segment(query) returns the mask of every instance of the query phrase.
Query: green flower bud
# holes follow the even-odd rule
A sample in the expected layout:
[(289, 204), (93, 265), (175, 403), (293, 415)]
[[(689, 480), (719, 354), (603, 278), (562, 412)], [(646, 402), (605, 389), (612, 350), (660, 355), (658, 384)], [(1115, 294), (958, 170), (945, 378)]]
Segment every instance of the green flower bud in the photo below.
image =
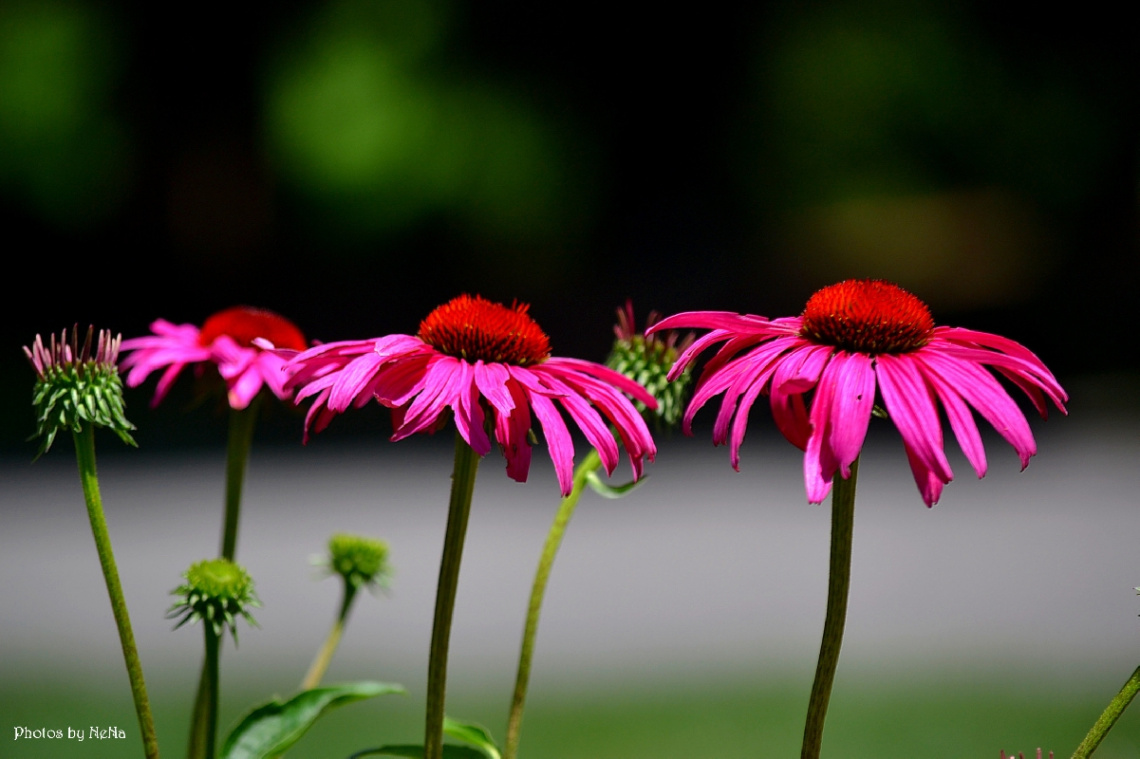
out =
[[(692, 380), (690, 367), (672, 382), (667, 381), (669, 371), (679, 355), (694, 339), (691, 333), (680, 340), (675, 332), (656, 333), (648, 337), (635, 329), (632, 303), (628, 300), (625, 307), (617, 309), (618, 323), (614, 328), (616, 339), (606, 365), (644, 386), (658, 400), (658, 409), (651, 413), (642, 402), (635, 401), (636, 406), (646, 419), (671, 428), (680, 421)], [(660, 320), (660, 314), (651, 311), (645, 325), (647, 329)]]
[(35, 436), (43, 438), (37, 457), (49, 450), (58, 431), (65, 428), (79, 434), (85, 424), (111, 428), (127, 445), (137, 445), (128, 431), (136, 429), (125, 417), (121, 382), (116, 364), (122, 336), (111, 337), (110, 331), (100, 330), (94, 354), (91, 347), (95, 329), (90, 326), (81, 349), (78, 343), (77, 330), (73, 330), (70, 343), (65, 329), (61, 332), (59, 340), (52, 333), (48, 347), (44, 345), (41, 336), (37, 335), (31, 348), (23, 347), (24, 352), (38, 375), (32, 399), (38, 420)]
[(262, 606), (255, 592), (253, 580), (240, 565), (226, 559), (219, 558), (196, 562), (182, 575), (187, 582), (170, 592), (180, 599), (166, 613), (167, 618), (181, 617), (174, 629), (179, 628), (189, 622), (201, 621), (211, 626), (215, 636), (221, 637), (228, 626), (236, 646), (237, 642), (236, 620), (239, 615), (245, 618), (248, 623), (256, 627), (256, 623), (248, 609)]
[(392, 570), (388, 562), (389, 549), (386, 542), (366, 537), (345, 533), (338, 533), (331, 536), (328, 546), (329, 554), (326, 562), (322, 562), (327, 568), (329, 572), (341, 575), (347, 584), (357, 590), (362, 586), (377, 587), (385, 587)]

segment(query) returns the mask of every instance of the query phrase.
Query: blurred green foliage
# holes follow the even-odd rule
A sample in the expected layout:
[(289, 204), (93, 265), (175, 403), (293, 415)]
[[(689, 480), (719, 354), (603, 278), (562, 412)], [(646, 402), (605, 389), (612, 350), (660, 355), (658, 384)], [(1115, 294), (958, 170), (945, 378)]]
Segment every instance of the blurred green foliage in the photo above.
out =
[[(808, 684), (761, 677), (751, 681), (735, 678), (646, 681), (598, 690), (545, 688), (532, 693), (519, 753), (528, 759), (749, 759), (797, 755), (801, 741)], [(1027, 683), (1014, 676), (1002, 683), (995, 673), (970, 679), (962, 671), (949, 678), (888, 680), (841, 675), (834, 694), (823, 750), (848, 759), (913, 759), (917, 757), (997, 757), (1000, 751), (1031, 757), (1038, 746), (1063, 758), (1075, 747), (1112, 694), (1092, 695), (1085, 682), (1076, 688)], [(48, 755), (61, 759), (94, 759), (137, 755), (139, 744), (129, 700), (95, 690), (83, 682), (55, 689), (9, 682), (0, 686), (0, 710), (11, 725), (60, 728), (116, 725), (129, 735), (125, 741), (11, 741), (11, 732), (4, 737), (5, 759), (29, 759)], [(421, 737), (422, 705), (414, 690), (408, 697), (385, 698), (351, 705), (325, 717), (288, 754), (294, 759), (340, 757), (387, 742), (417, 742)], [(504, 694), (460, 689), (449, 695), (449, 711), (478, 721), (500, 736), (507, 705)], [(165, 752), (177, 755), (188, 721), (190, 698), (157, 689), (154, 698), (159, 736)], [(1097, 759), (1134, 758), (1140, 748), (1140, 716), (1127, 711), (1097, 752)], [(226, 692), (221, 722), (226, 727), (241, 717), (240, 706), (265, 697), (269, 691), (245, 683)]]
[(0, 6), (0, 192), (20, 199), (40, 217), (64, 227), (84, 226), (116, 212), (127, 195), (131, 148), (127, 129), (112, 105), (112, 95), (122, 71), (116, 43), (119, 31), (111, 15), (92, 4), (49, 2), (7, 2)]
[(315, 10), (313, 18), (278, 51), (266, 73), (265, 130), (274, 163), (291, 188), (316, 206), (316, 223), (327, 235), (374, 237), (437, 216), (460, 222), (471, 235), (525, 243), (545, 242), (566, 233), (577, 220), (574, 210), (582, 205), (559, 133), (534, 106), (491, 78), (472, 70), (455, 68), (454, 58), (446, 54), (447, 30), (454, 11), (445, 0), (342, 0)]

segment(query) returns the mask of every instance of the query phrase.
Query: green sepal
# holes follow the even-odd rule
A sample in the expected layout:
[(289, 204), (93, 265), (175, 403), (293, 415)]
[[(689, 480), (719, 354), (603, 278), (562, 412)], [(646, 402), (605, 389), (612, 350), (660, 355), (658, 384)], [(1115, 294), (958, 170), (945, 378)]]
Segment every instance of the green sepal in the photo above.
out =
[(587, 474), (587, 482), (594, 491), (603, 497), (609, 499), (617, 499), (626, 495), (643, 482), (649, 477), (643, 477), (636, 481), (634, 481), (618, 486), (612, 486), (605, 482), (597, 475), (596, 471), (592, 471)]
[(405, 693), (405, 689), (399, 684), (363, 681), (330, 686), (325, 686), (303, 691), (284, 703), (275, 699), (255, 708), (244, 717), (227, 736), (219, 755), (220, 759), (272, 759), (280, 756), (297, 742), (326, 711), (352, 702), (386, 694)]

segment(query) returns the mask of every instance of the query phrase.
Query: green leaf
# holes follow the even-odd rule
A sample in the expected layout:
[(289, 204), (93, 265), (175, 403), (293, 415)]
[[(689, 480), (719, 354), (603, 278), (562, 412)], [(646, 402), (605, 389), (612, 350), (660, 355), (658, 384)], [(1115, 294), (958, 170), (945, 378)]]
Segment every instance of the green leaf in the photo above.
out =
[(591, 488), (600, 495), (605, 498), (612, 499), (617, 499), (623, 497), (647, 479), (647, 477), (643, 477), (639, 480), (627, 483), (620, 486), (612, 486), (602, 480), (596, 472), (590, 472), (587, 476), (587, 481)]
[[(481, 725), (459, 721), (445, 716), (443, 728), (444, 733), (453, 738), (473, 745), (465, 746), (443, 744), (443, 759), (501, 759), (501, 754), (489, 732)], [(348, 759), (356, 759), (367, 756), (385, 756), (408, 757), (415, 759), (422, 759), (424, 752), (423, 745), (388, 745), (355, 753)]]
[(223, 745), (220, 755), (221, 759), (272, 759), (281, 755), (300, 739), (325, 711), (352, 702), (385, 694), (405, 693), (402, 685), (367, 681), (357, 682), (311, 689), (303, 691), (284, 703), (276, 699), (255, 708), (230, 732)]
[(444, 733), (455, 739), (471, 744), (477, 748), (486, 759), (501, 759), (501, 754), (489, 732), (483, 727), (475, 723), (462, 722), (445, 716), (443, 727)]
[[(424, 749), (422, 745), (391, 745), (361, 751), (351, 755), (348, 759), (357, 759), (368, 756), (384, 756), (407, 757), (414, 759), (422, 759), (424, 755)], [(444, 744), (442, 755), (444, 759), (486, 759), (487, 754), (473, 747)]]

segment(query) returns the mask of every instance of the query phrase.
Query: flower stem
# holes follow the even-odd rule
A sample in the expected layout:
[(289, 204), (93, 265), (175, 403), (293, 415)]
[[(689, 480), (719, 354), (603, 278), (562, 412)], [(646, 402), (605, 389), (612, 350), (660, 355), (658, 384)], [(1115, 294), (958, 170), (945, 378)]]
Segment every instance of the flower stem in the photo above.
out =
[(449, 638), (463, 548), (479, 457), (457, 432), (453, 475), (448, 517), (438, 583), (432, 635), (430, 647), (426, 705), (424, 759), (441, 759), (443, 750), (443, 729)]
[(220, 637), (215, 633), (211, 620), (202, 620), (205, 637), (205, 654), (192, 716), (187, 755), (188, 759), (213, 759), (215, 751), (219, 694), (219, 667)]
[(1127, 707), (1140, 689), (1140, 667), (1138, 667), (1121, 689), (1119, 693), (1114, 697), (1081, 743), (1073, 753), (1072, 759), (1086, 759), (1093, 753)]
[(130, 622), (129, 615), (118, 573), (102, 505), (96, 468), (93, 425), (85, 423), (81, 431), (74, 433), (78, 467), (92, 531), (119, 636), (139, 723), (145, 757), (155, 759), (159, 756), (158, 744), (142, 669)]
[(338, 647), (357, 588), (346, 580), (344, 584), (344, 595), (339, 614), (323, 645), (312, 663), (301, 685), (302, 690), (315, 688), (319, 685)]
[(523, 713), (540, 613), (550, 572), (564, 533), (588, 480), (588, 476), (602, 465), (597, 450), (591, 450), (590, 454), (584, 459), (575, 472), (572, 490), (563, 500), (548, 533), (536, 572), (531, 594), (520, 653), (516, 682), (508, 720), (503, 759), (514, 759), (517, 755)]
[(828, 598), (823, 634), (817, 667), (810, 698), (801, 754), (801, 759), (819, 759), (825, 718), (840, 651), (845, 620), (850, 579), (854, 509), (858, 462), (857, 458), (851, 465), (849, 478), (835, 477), (832, 496), (832, 522)]
[(221, 552), (221, 557), (233, 561), (235, 554), (244, 478), (253, 436), (260, 396), (259, 394), (245, 409), (231, 409), (229, 424), (227, 451), (225, 494), (225, 508)]

